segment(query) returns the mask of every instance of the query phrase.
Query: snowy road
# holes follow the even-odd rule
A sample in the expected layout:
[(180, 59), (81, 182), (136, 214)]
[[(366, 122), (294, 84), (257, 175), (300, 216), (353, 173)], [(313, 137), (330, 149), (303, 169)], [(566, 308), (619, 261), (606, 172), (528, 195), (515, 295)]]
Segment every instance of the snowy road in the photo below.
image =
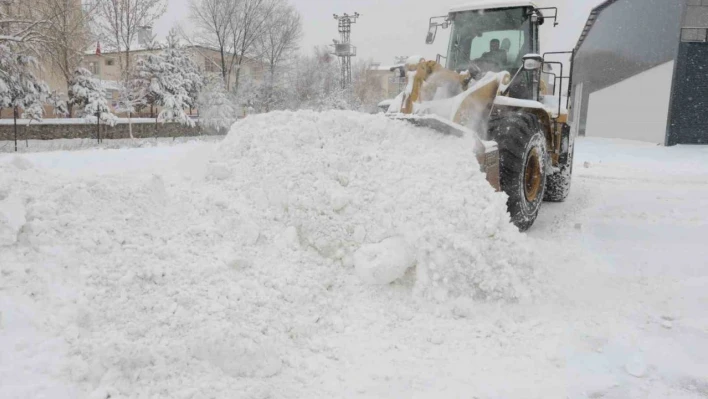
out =
[[(616, 310), (626, 309), (625, 319), (612, 322), (596, 318), (583, 332), (596, 351), (583, 354), (578, 367), (598, 375), (602, 394), (594, 397), (708, 397), (708, 247), (706, 240), (708, 233), (708, 146), (682, 146), (669, 148), (629, 141), (602, 139), (580, 139), (577, 147), (573, 190), (567, 202), (560, 204), (544, 204), (542, 214), (530, 235), (543, 240), (557, 240), (560, 248), (579, 248), (591, 258), (603, 277), (618, 290), (588, 292), (599, 302), (616, 301)], [(635, 359), (644, 379), (617, 380), (616, 373), (619, 369), (630, 375), (627, 359)], [(604, 329), (615, 323), (628, 323), (625, 330), (608, 332)], [(591, 389), (585, 393), (593, 398)]]
[[(136, 237), (127, 237), (136, 253), (109, 265), (117, 271), (106, 270), (112, 292), (87, 291), (104, 312), (114, 312), (111, 301), (135, 304), (125, 291), (136, 281), (154, 281), (154, 289), (142, 292), (145, 315), (132, 320), (111, 320), (111, 314), (92, 313), (92, 304), (66, 291), (75, 277), (88, 282), (98, 279), (97, 273), (64, 277), (56, 259), (55, 281), (28, 282), (31, 292), (57, 293), (79, 304), (66, 315), (44, 315), (29, 300), (2, 294), (16, 288), (0, 283), (0, 397), (134, 397), (145, 397), (330, 398), (645, 398), (708, 398), (708, 147), (658, 147), (641, 143), (582, 138), (577, 144), (573, 190), (566, 204), (546, 204), (530, 235), (549, 258), (547, 296), (519, 304), (457, 302), (442, 306), (411, 301), (409, 290), (399, 284), (383, 289), (363, 288), (349, 276), (333, 277), (315, 287), (321, 299), (314, 299), (277, 281), (263, 286), (247, 267), (232, 266), (247, 279), (211, 266), (190, 279), (157, 266), (123, 275), (140, 253), (158, 263), (171, 257), (159, 248), (140, 248)], [(206, 159), (216, 145), (204, 143), (148, 150), (143, 149), (29, 154), (23, 156), (38, 168), (46, 167), (65, 175), (104, 176), (110, 183), (126, 177), (136, 181), (135, 195), (148, 197), (158, 208), (163, 205), (165, 188), (178, 200), (180, 196), (169, 173), (198, 177), (207, 171)], [(231, 330), (233, 321), (220, 316), (224, 309), (233, 310), (221, 294), (240, 295), (240, 291), (256, 291), (256, 304), (264, 314), (275, 311), (266, 296), (284, 294), (288, 304), (278, 325), (265, 326), (263, 331), (287, 327), (290, 348), (276, 360), (269, 350), (244, 344)], [(154, 219), (180, 217), (197, 224), (199, 215), (189, 203), (156, 216), (131, 207), (132, 198), (124, 196), (126, 217)], [(60, 340), (49, 326), (62, 318), (77, 320)], [(194, 225), (187, 239), (206, 240), (212, 233), (208, 225)], [(110, 323), (131, 323), (125, 336), (110, 335)], [(183, 255), (208, 264), (220, 254), (187, 253)], [(150, 337), (153, 349), (136, 345), (135, 337)], [(102, 363), (81, 357), (82, 352), (100, 354)], [(228, 198), (205, 198), (225, 208)], [(300, 304), (303, 313), (293, 315), (290, 303)], [(17, 162), (13, 156), (0, 155), (0, 163)], [(259, 322), (261, 314), (235, 314)], [(214, 290), (203, 291), (200, 279), (210, 282)], [(178, 284), (185, 292), (171, 291), (165, 283)], [(171, 320), (172, 315), (186, 315), (196, 320)], [(257, 366), (229, 363), (238, 357)], [(101, 218), (99, 228), (110, 229), (109, 221)], [(176, 337), (168, 333), (175, 327), (185, 332)], [(126, 391), (126, 386), (140, 386), (141, 391)], [(203, 314), (188, 312), (195, 308), (209, 310)], [(101, 320), (107, 332), (93, 327)], [(164, 173), (164, 182), (150, 176)], [(88, 347), (79, 349), (73, 343), (82, 342)], [(181, 344), (202, 349), (188, 351)], [(87, 186), (102, 185), (91, 179)]]

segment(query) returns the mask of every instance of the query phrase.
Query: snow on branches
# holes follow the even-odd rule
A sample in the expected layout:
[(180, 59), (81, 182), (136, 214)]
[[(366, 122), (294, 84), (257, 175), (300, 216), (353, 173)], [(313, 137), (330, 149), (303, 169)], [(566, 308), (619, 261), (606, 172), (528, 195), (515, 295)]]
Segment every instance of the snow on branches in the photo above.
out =
[(62, 100), (63, 94), (57, 91), (53, 91), (47, 99), (47, 104), (52, 105), (54, 116), (65, 117), (69, 114), (67, 103), (63, 98)]
[(176, 122), (190, 126), (194, 126), (194, 121), (186, 114), (185, 109), (195, 106), (197, 94), (203, 86), (203, 81), (194, 64), (180, 48), (169, 48), (159, 55), (149, 55), (138, 60), (135, 70), (135, 83), (142, 88), (147, 104), (160, 106), (162, 109), (158, 116), (158, 122)]
[(83, 107), (83, 117), (89, 121), (95, 121), (96, 116), (100, 115), (100, 120), (111, 126), (115, 125), (117, 121), (116, 116), (111, 112), (106, 99), (106, 93), (101, 81), (92, 75), (90, 71), (80, 67), (76, 69), (70, 82), (69, 93), (69, 104)]
[(198, 104), (200, 112), (200, 122), (204, 127), (219, 130), (228, 130), (236, 120), (237, 110), (233, 101), (226, 89), (223, 81), (219, 76), (214, 76), (207, 80), (207, 84), (200, 94), (198, 100)]
[(28, 119), (41, 120), (43, 113), (42, 103), (46, 102), (50, 90), (45, 83), (37, 79), (33, 71), (39, 69), (36, 59), (18, 51), (18, 47), (12, 44), (0, 43), (0, 108), (6, 108), (23, 109), (22, 117)]

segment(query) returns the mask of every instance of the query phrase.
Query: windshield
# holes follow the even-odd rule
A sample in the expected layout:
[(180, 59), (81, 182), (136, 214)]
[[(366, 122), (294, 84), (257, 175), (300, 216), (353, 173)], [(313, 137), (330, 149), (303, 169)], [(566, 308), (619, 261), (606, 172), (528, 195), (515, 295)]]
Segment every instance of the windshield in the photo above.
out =
[(453, 26), (448, 57), (449, 63), (448, 68), (456, 70), (464, 70), (469, 68), (471, 64), (475, 64), (483, 70), (488, 71), (514, 70), (521, 66), (523, 54), (531, 52), (530, 27), (529, 19), (525, 8), (516, 8), (492, 11), (472, 11), (455, 14), (453, 18)]

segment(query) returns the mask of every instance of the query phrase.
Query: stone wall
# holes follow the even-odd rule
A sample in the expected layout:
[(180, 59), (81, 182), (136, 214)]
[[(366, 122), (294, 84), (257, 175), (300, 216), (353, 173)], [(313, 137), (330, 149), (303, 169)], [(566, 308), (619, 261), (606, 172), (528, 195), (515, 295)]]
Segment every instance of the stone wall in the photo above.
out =
[[(97, 126), (88, 124), (35, 124), (27, 125), (18, 123), (17, 130), (17, 140), (43, 140), (85, 138), (97, 138)], [(132, 126), (133, 136), (137, 138), (166, 137), (180, 137), (224, 134), (225, 132), (203, 129), (198, 125), (192, 128), (174, 123), (157, 124), (151, 123), (139, 123)], [(122, 139), (129, 138), (129, 125), (120, 123), (113, 127), (100, 125), (100, 134), (102, 139)], [(14, 140), (14, 126), (2, 124), (0, 128), (0, 140)]]

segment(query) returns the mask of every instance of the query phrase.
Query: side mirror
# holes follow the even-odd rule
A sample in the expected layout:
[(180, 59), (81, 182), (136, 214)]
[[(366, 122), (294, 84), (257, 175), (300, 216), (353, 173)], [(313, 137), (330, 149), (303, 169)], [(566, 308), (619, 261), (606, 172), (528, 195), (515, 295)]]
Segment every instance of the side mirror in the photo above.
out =
[(533, 11), (531, 15), (531, 19), (532, 23), (540, 25), (543, 25), (545, 21), (545, 17), (543, 15), (540, 11)]
[(544, 60), (542, 56), (538, 54), (528, 54), (523, 57), (524, 67), (525, 70), (532, 71), (539, 70), (543, 65)]
[(437, 31), (437, 25), (430, 24), (429, 30), (426, 37), (426, 44), (433, 44), (435, 40)]

